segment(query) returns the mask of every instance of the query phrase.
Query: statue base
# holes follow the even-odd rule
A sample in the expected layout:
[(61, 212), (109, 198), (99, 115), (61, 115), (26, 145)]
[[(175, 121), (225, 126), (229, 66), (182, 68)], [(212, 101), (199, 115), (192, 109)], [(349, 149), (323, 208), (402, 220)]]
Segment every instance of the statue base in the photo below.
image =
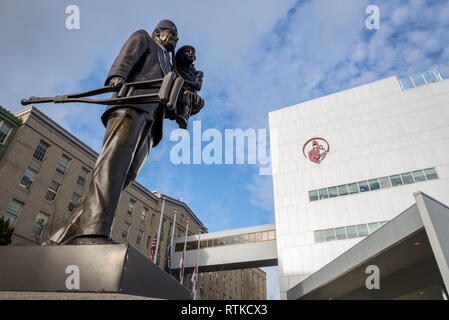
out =
[[(0, 246), (0, 292), (22, 292), (32, 296), (31, 292), (43, 292), (42, 297), (50, 296), (54, 297), (58, 294), (70, 296), (66, 293), (96, 293), (105, 297), (117, 294), (163, 299), (190, 300), (190, 293), (172, 277), (162, 270), (131, 246), (123, 244), (108, 244), (106, 245), (78, 245), (56, 246)], [(75, 294), (74, 297), (83, 295)]]

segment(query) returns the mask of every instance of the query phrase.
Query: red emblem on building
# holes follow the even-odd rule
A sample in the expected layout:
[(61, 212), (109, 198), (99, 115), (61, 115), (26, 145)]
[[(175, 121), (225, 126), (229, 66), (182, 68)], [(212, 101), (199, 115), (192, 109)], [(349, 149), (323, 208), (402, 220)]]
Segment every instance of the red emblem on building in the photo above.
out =
[[(317, 163), (317, 164), (321, 162), (326, 156), (330, 149), (328, 142), (324, 139), (322, 138), (317, 137), (310, 139), (304, 144), (303, 149), (303, 153), (306, 158), (308, 157), (310, 161)], [(308, 153), (306, 156), (305, 150), (306, 152), (306, 148), (308, 148)], [(324, 144), (325, 146), (322, 145)]]

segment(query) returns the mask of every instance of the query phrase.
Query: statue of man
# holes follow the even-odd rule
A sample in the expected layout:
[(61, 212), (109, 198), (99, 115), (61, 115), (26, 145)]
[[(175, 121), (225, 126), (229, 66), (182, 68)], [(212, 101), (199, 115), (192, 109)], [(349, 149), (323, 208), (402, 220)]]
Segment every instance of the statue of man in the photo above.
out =
[[(43, 245), (84, 244), (102, 244), (113, 243), (109, 236), (116, 208), (122, 192), (136, 177), (147, 157), (151, 148), (156, 146), (162, 138), (162, 127), (165, 114), (165, 106), (157, 103), (144, 104), (108, 106), (101, 118), (106, 128), (103, 145), (93, 170), (92, 177), (88, 193), (69, 219), (69, 223), (61, 228), (48, 239)], [(162, 20), (156, 27), (151, 36), (144, 30), (139, 30), (133, 33), (125, 43), (114, 62), (104, 84), (118, 90), (124, 83), (162, 78), (173, 69), (170, 59), (169, 52), (174, 52), (178, 39), (178, 33), (175, 24), (168, 20)], [(134, 95), (154, 93), (153, 89), (136, 89)]]

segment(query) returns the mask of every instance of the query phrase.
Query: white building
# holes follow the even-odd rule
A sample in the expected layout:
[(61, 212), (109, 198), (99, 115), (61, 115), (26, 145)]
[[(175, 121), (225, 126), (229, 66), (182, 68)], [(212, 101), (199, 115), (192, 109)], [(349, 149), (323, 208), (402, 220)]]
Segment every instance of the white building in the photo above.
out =
[[(275, 111), (269, 114), (278, 259), (280, 279), (281, 299), (287, 299), (287, 291), (329, 263), (387, 222), (391, 220), (415, 203), (413, 192), (421, 191), (444, 203), (449, 204), (449, 80), (443, 80), (437, 70), (427, 72), (399, 80), (395, 76)], [(318, 164), (310, 160), (308, 153), (312, 148), (314, 140), (328, 152)]]

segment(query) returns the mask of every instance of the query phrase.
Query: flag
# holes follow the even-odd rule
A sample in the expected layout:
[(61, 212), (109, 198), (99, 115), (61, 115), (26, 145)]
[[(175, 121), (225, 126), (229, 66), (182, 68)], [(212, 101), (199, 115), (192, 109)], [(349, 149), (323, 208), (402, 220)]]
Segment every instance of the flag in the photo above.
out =
[(183, 283), (184, 271), (184, 252), (183, 250), (182, 256), (180, 262), (180, 281), (181, 285)]
[(150, 258), (149, 256), (150, 261), (154, 262), (155, 264), (155, 254), (157, 243), (157, 234), (156, 234), (154, 239), (153, 239), (151, 248), (150, 253)]
[(196, 264), (194, 270), (193, 274), (192, 275), (191, 281), (193, 282), (192, 291), (194, 298), (195, 301), (196, 299), (197, 291), (198, 273), (198, 264)]
[(171, 255), (170, 257), (171, 251), (171, 246), (167, 249), (166, 253), (164, 265), (164, 270), (169, 274), (170, 274), (171, 264)]

